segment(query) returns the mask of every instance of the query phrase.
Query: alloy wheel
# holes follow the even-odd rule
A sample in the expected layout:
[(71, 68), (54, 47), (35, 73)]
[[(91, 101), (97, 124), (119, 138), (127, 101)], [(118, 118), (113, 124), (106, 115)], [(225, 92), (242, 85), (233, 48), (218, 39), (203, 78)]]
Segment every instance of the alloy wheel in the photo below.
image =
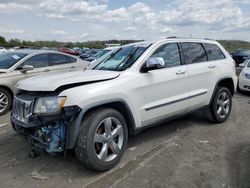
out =
[(8, 101), (9, 103), (7, 95), (5, 93), (1, 92), (0, 93), (0, 113), (5, 111), (8, 106)]
[(230, 110), (231, 104), (231, 102), (230, 97), (228, 93), (224, 91), (225, 92), (222, 92), (219, 96), (217, 100), (217, 115), (221, 118), (225, 118), (228, 114)]
[(116, 118), (112, 117), (107, 117), (109, 118), (104, 119), (98, 126), (95, 132), (94, 139), (94, 144), (96, 155), (99, 159), (105, 162), (109, 162), (116, 158), (116, 157), (121, 151), (123, 145), (124, 139), (124, 133), (123, 128), (120, 121)]

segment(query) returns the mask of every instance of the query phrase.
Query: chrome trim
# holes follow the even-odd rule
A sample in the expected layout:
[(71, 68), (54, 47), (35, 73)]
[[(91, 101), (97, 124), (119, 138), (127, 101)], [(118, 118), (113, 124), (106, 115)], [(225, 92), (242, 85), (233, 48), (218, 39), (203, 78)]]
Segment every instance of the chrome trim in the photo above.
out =
[(33, 100), (27, 100), (21, 99), (15, 96), (13, 102), (13, 114), (12, 112), (13, 117), (19, 121), (24, 123), (28, 123), (28, 120), (29, 118), (32, 114), (33, 104)]
[(175, 100), (169, 102), (154, 106), (147, 108), (144, 110), (147, 111), (154, 110), (155, 109), (166, 106), (176, 103), (186, 100), (196, 97), (206, 94), (207, 94), (207, 91), (206, 91), (193, 95), (183, 98)]

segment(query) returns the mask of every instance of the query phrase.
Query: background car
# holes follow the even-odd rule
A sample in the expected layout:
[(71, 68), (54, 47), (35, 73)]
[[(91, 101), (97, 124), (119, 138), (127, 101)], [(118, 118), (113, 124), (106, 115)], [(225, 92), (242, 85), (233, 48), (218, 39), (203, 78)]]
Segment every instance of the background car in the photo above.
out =
[(95, 56), (98, 52), (100, 50), (95, 49), (91, 49), (89, 50), (85, 53), (80, 55), (79, 58), (83, 60), (87, 60), (85, 59)]
[(59, 48), (58, 51), (64, 53), (72, 55), (76, 55), (76, 56), (80, 55), (80, 52), (72, 50), (72, 49), (64, 47), (65, 48)]
[(40, 75), (47, 74), (52, 74), (61, 72), (65, 72), (78, 70), (87, 67), (89, 63), (85, 62), (78, 58), (65, 54), (53, 51), (29, 50), (19, 50), (12, 52), (7, 52), (0, 55), (0, 115), (4, 114), (11, 108), (13, 95), (17, 92), (15, 86), (18, 81), (27, 78)]
[(103, 49), (104, 50), (100, 50), (93, 56), (85, 59), (85, 60), (91, 62), (101, 57), (110, 51), (111, 50), (107, 50)]
[(234, 60), (237, 66), (238, 65), (242, 63), (249, 57), (250, 57), (250, 50), (244, 49), (239, 49), (235, 50), (232, 54), (231, 52), (231, 55)]
[(3, 53), (7, 52), (7, 50), (5, 48), (1, 47), (0, 48), (0, 54)]
[(240, 64), (240, 67), (242, 67), (242, 70), (239, 76), (239, 80), (237, 90), (239, 91), (237, 92), (248, 91), (250, 92), (250, 59), (246, 59), (244, 63)]

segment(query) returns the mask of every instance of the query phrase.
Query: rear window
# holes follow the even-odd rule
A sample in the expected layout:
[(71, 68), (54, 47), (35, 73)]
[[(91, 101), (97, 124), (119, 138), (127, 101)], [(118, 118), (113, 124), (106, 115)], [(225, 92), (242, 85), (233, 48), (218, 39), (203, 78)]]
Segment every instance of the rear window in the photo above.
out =
[(204, 47), (207, 53), (207, 56), (209, 61), (218, 60), (225, 59), (225, 56), (221, 50), (217, 45), (213, 44), (203, 44)]
[(8, 69), (14, 65), (19, 61), (28, 55), (29, 54), (21, 53), (16, 53), (12, 52), (14, 53), (5, 53), (0, 55), (0, 69)]
[(60, 54), (51, 54), (51, 62), (52, 66), (66, 64), (72, 63), (77, 61), (76, 60), (75, 58), (72, 58), (66, 55)]
[(185, 42), (187, 43), (182, 43), (182, 48), (183, 54), (186, 64), (191, 64), (195, 63), (206, 62), (207, 60), (206, 54), (204, 49), (202, 45), (199, 43)]

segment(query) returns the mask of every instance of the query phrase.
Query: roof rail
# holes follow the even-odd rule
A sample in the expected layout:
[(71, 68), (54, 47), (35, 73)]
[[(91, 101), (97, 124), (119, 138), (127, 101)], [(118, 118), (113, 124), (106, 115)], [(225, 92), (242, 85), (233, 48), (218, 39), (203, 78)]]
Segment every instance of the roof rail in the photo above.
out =
[(178, 38), (175, 36), (171, 36), (169, 37), (166, 38), (169, 39)]

